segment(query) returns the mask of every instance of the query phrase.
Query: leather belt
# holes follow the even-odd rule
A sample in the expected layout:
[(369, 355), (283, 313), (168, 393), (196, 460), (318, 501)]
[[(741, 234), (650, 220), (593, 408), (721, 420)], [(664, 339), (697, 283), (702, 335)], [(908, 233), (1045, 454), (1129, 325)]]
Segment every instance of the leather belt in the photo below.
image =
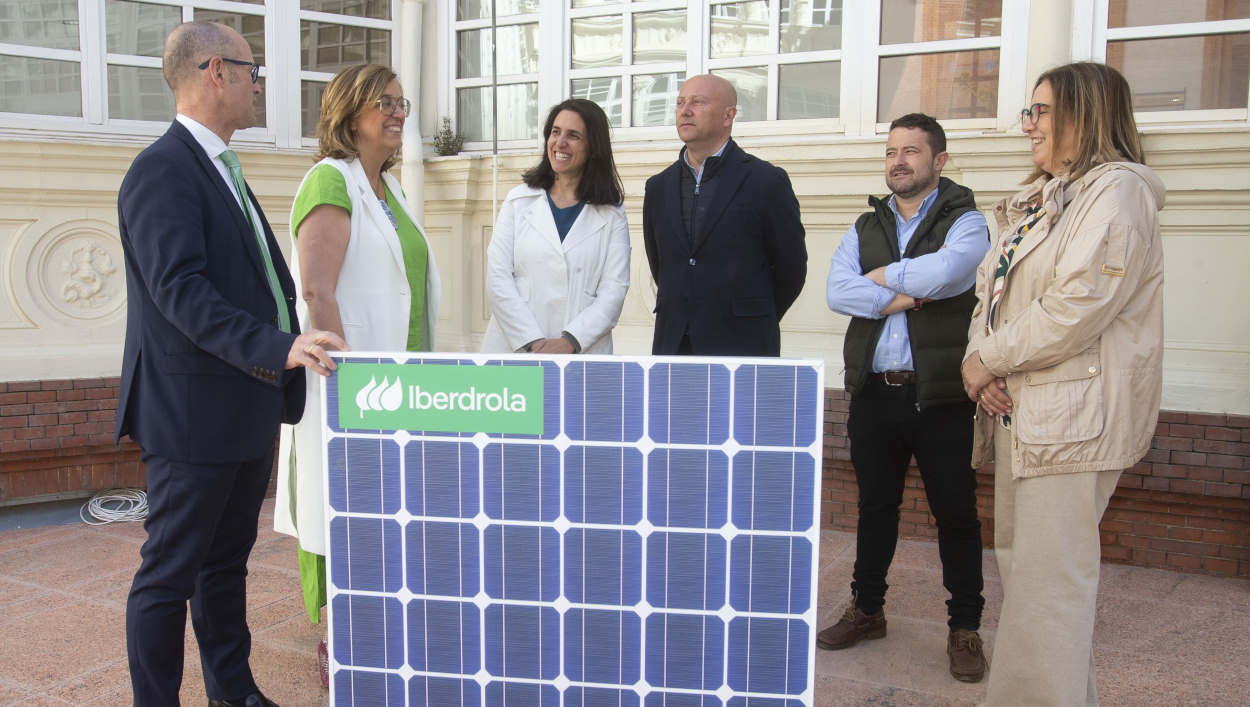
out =
[(878, 377), (888, 386), (895, 387), (914, 384), (916, 380), (915, 372), (911, 370), (893, 370), (873, 374)]

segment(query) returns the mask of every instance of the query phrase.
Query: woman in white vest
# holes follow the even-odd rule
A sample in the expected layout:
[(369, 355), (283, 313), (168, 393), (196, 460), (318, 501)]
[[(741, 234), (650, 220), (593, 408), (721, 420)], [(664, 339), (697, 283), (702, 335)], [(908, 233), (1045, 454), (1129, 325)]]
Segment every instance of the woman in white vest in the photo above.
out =
[(525, 183), (510, 190), (500, 210), (487, 253), (487, 298), (493, 313), (482, 344), (482, 352), (612, 353), (611, 331), (618, 321), (629, 284), (630, 244), (622, 188), (612, 155), (607, 117), (598, 105), (586, 99), (569, 99), (551, 108), (543, 130), (543, 154), (539, 164), (522, 175)]
[[(314, 327), (339, 333), (355, 351), (427, 351), (432, 349), (440, 289), (436, 264), (415, 214), (410, 211), (398, 182), (388, 173), (400, 152), (404, 125), (412, 107), (392, 69), (379, 65), (358, 65), (339, 71), (325, 87), (317, 131), (319, 143), (318, 161), (302, 181), (292, 209), (290, 227), (294, 244), (292, 266), (300, 296), (297, 306), (302, 328)], [(326, 601), (326, 529), (323, 498), (320, 376), (310, 376), (304, 419), (297, 425), (282, 428), (274, 528), (298, 538), (300, 575), (308, 617), (317, 624)], [(324, 640), (318, 648), (322, 685), (328, 684), (328, 657)]]

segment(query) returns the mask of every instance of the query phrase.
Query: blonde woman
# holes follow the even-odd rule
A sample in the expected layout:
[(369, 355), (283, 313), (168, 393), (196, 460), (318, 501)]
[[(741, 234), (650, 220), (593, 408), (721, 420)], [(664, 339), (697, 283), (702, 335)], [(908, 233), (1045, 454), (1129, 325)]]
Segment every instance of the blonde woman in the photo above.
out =
[[(301, 296), (297, 309), (302, 324), (339, 333), (357, 351), (426, 351), (432, 348), (440, 288), (436, 264), (415, 214), (411, 213), (399, 184), (389, 173), (401, 149), (404, 124), (412, 108), (394, 72), (384, 65), (357, 65), (338, 72), (325, 87), (317, 131), (319, 146), (316, 164), (305, 176), (294, 201), (290, 221), (295, 253), (292, 264)], [(317, 624), (326, 601), (325, 529), (320, 424), (320, 381), (310, 380), (305, 416), (300, 424), (283, 430), (274, 528), (299, 538), (299, 567), (308, 617)], [(319, 647), (321, 681), (328, 685), (328, 657), (324, 640)]]
[(1135, 464), (1147, 452), (1155, 429), (1161, 393), (1163, 256), (1157, 212), (1164, 206), (1165, 186), (1145, 164), (1125, 78), (1109, 66), (1082, 62), (1047, 70), (1036, 82), (1030, 106), (1022, 111), (1024, 132), (1030, 137), (1034, 174), (1023, 190), (995, 207), (1002, 241), (984, 258), (977, 273), (977, 296), (962, 373), (966, 392), (979, 406), (974, 429), (973, 466), (995, 462), (995, 548), (1004, 597), (990, 668), (987, 705), (1097, 705), (1092, 643), (1100, 558), (1099, 523), (1122, 470)]

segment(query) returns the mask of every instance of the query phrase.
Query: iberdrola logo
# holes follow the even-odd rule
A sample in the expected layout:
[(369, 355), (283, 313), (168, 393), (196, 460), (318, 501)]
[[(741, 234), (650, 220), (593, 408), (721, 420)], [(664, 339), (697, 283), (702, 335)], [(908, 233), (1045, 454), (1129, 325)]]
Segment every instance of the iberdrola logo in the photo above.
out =
[(369, 383), (360, 389), (354, 398), (362, 420), (365, 410), (395, 412), (403, 402), (403, 389), (401, 380), (397, 375), (394, 382), (388, 385), (388, 380), (385, 376), (379, 386), (375, 377), (371, 377)]

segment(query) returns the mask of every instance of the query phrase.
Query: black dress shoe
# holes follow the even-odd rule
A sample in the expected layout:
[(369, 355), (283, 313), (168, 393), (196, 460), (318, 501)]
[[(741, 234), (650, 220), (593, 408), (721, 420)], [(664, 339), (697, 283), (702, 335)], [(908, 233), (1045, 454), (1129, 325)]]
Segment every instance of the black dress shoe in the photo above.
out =
[(276, 703), (266, 697), (258, 691), (243, 698), (234, 700), (216, 700), (210, 699), (208, 702), (209, 707), (279, 707)]

